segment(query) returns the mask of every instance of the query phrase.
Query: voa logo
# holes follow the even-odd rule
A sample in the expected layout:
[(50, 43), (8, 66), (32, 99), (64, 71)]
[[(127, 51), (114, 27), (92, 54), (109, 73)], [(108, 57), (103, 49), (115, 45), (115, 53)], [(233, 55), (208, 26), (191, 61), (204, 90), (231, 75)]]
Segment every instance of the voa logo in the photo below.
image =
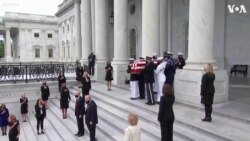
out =
[(237, 5), (228, 5), (228, 8), (229, 12), (233, 14), (234, 13), (244, 14), (248, 12), (247, 11), (245, 7), (245, 5), (235, 6)]

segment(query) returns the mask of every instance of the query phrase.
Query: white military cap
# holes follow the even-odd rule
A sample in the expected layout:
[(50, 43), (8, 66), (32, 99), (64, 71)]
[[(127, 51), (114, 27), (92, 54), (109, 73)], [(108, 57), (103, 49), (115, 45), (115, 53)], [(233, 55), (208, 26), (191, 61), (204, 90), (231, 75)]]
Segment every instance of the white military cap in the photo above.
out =
[(162, 57), (158, 57), (157, 60), (162, 60), (164, 58)]
[(134, 61), (136, 59), (132, 58), (129, 58), (129, 61)]
[(178, 52), (178, 56), (182, 56), (184, 54), (182, 52)]

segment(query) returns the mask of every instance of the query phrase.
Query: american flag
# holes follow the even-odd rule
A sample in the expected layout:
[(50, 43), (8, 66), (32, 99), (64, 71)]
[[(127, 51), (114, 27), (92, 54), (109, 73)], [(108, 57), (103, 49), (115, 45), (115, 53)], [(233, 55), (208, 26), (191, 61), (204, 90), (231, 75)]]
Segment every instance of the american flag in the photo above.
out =
[(133, 74), (137, 74), (140, 73), (144, 68), (145, 70), (146, 60), (135, 60), (134, 63), (130, 64), (131, 69), (131, 73)]

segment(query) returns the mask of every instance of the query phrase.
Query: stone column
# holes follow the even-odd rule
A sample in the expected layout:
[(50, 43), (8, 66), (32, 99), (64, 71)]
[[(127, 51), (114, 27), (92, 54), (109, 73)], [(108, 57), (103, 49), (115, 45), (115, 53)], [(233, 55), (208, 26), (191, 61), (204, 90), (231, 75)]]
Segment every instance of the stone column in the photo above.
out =
[[(215, 0), (190, 0), (189, 25), (189, 45), (187, 65), (181, 70), (177, 70), (175, 75), (174, 86), (176, 98), (178, 101), (182, 101), (186, 103), (190, 103), (200, 105), (200, 90), (201, 80), (204, 73), (204, 65), (208, 63), (214, 63), (215, 61), (213, 57), (214, 35), (214, 27), (215, 5)], [(215, 88), (214, 103), (220, 103), (228, 101), (228, 76), (226, 71), (215, 68), (214, 72), (216, 77), (214, 84)]]
[(92, 50), (91, 51), (95, 52), (95, 0), (91, 0), (91, 14), (92, 28), (92, 49), (91, 47)]
[(81, 19), (80, 6), (81, 0), (74, 0), (75, 14), (75, 26), (76, 24), (75, 28), (76, 34), (75, 38), (76, 36), (75, 40), (76, 52), (76, 56), (77, 60), (80, 59), (81, 59)]
[(90, 54), (92, 46), (92, 31), (91, 14), (91, 0), (82, 0), (82, 5), (81, 3), (82, 7), (82, 60), (85, 64), (87, 61), (89, 53)]
[(153, 53), (155, 53), (159, 54), (160, 46), (160, 9), (159, 11), (160, 1), (158, 0), (143, 0), (142, 5), (142, 55), (143, 57), (148, 56), (152, 56)]
[(5, 61), (8, 62), (12, 62), (13, 60), (12, 56), (11, 55), (11, 39), (10, 32), (10, 28), (7, 28), (6, 31), (6, 36), (5, 41), (6, 39), (6, 43), (5, 46), (6, 44), (5, 49)]
[(171, 0), (167, 0), (167, 9), (168, 7), (167, 12), (167, 16), (168, 14), (167, 19), (167, 24), (168, 22), (167, 27), (168, 33), (167, 31), (168, 35), (167, 35), (168, 37), (168, 44), (167, 51), (173, 52), (172, 51), (172, 9), (173, 5), (172, 7), (173, 3), (172, 5), (173, 1)]
[(204, 1), (196, 0), (191, 0), (190, 2), (189, 25), (189, 42), (187, 66), (186, 65), (185, 69), (196, 69), (203, 70), (204, 68), (203, 64), (208, 63), (214, 63), (215, 61), (213, 56), (214, 36), (214, 28), (215, 6), (215, 0), (202, 0)]
[(161, 30), (160, 35), (160, 54), (158, 55), (162, 56), (162, 53), (167, 50), (168, 44), (168, 0), (160, 0), (160, 32)]
[(96, 65), (95, 70), (96, 68), (95, 75), (96, 79), (100, 80), (104, 80), (105, 74), (105, 69), (106, 63), (108, 59), (108, 44), (109, 38), (108, 34), (109, 30), (108, 29), (109, 23), (108, 6), (108, 2), (104, 0), (95, 0), (95, 42), (96, 40), (95, 49), (95, 53), (97, 61), (96, 60)]
[(128, 57), (128, 19), (127, 15), (128, 7), (128, 1), (126, 0), (114, 0), (114, 50), (113, 67), (114, 69), (113, 74), (114, 79), (113, 83), (117, 84), (122, 83), (124, 83), (125, 79), (125, 77), (129, 77), (127, 75), (126, 69), (127, 71)]

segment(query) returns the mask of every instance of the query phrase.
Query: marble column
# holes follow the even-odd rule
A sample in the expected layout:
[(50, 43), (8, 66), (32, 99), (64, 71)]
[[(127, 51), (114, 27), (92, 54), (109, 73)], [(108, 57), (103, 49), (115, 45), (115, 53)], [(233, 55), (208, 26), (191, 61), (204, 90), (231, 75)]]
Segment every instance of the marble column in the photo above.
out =
[[(180, 70), (176, 70), (175, 78), (174, 82), (174, 86), (176, 98), (179, 101), (187, 103), (191, 103), (196, 105), (200, 105), (200, 90), (201, 80), (204, 73), (204, 65), (208, 63), (214, 64), (215, 61), (213, 57), (214, 39), (214, 30), (215, 8), (215, 0), (190, 0), (189, 23), (189, 47), (188, 54), (187, 66)], [(215, 67), (214, 71), (216, 78), (214, 84), (215, 88), (214, 103), (222, 103), (228, 101), (228, 76), (226, 70), (221, 70)]]
[(95, 52), (95, 0), (91, 0), (91, 14), (92, 28), (92, 49), (91, 47), (92, 50), (91, 51)]
[(173, 36), (172, 31), (172, 21), (173, 17), (172, 19), (172, 14), (173, 0), (167, 0), (167, 16), (168, 14), (167, 19), (167, 24), (168, 22), (167, 27), (167, 31), (168, 29), (167, 35), (168, 33), (167, 37), (168, 35), (168, 44), (167, 51), (173, 52), (171, 51), (173, 51), (172, 46), (172, 34)]
[(88, 56), (90, 53), (92, 49), (91, 50), (92, 46), (92, 31), (91, 14), (91, 0), (82, 0), (82, 25), (81, 23), (82, 27), (82, 60), (85, 64), (87, 62)]
[(188, 56), (187, 65), (184, 69), (195, 69), (202, 70), (204, 69), (203, 65), (206, 63), (214, 63), (215, 61), (213, 56), (214, 36), (214, 29), (215, 7), (215, 0), (202, 0), (204, 1), (196, 0), (191, 0), (189, 10), (190, 8), (189, 19), (189, 37), (188, 52)]
[(5, 46), (6, 44), (5, 49), (5, 61), (8, 62), (12, 62), (13, 60), (12, 56), (11, 55), (11, 39), (10, 32), (10, 28), (7, 28), (6, 31), (6, 37), (5, 38), (6, 42)]
[(75, 56), (76, 54), (76, 58), (77, 60), (81, 59), (81, 17), (80, 6), (81, 0), (74, 0), (75, 14), (75, 26), (76, 24), (75, 29), (76, 32), (75, 41), (76, 52)]
[(155, 53), (159, 54), (160, 46), (160, 11), (159, 9), (160, 5), (160, 1), (158, 0), (143, 0), (142, 5), (142, 55), (143, 57), (148, 56), (152, 56), (153, 53)]
[(95, 52), (97, 61), (96, 62), (96, 68), (95, 66), (96, 71), (95, 72), (95, 76), (97, 80), (104, 80), (105, 76), (105, 69), (106, 63), (108, 59), (108, 46), (109, 40), (108, 36), (109, 28), (108, 29), (109, 23), (108, 4), (108, 2), (104, 0), (95, 0), (95, 42), (96, 40), (95, 47)]
[(125, 79), (125, 77), (129, 77), (127, 75), (126, 69), (127, 71), (128, 57), (128, 19), (127, 15), (128, 11), (128, 1), (126, 0), (114, 0), (114, 52), (113, 65), (114, 71), (113, 75), (114, 79), (113, 83), (117, 84), (124, 83)]
[(166, 51), (167, 51), (168, 43), (168, 0), (160, 0), (160, 32), (161, 30), (160, 35), (160, 54), (158, 54), (162, 56), (163, 52)]

